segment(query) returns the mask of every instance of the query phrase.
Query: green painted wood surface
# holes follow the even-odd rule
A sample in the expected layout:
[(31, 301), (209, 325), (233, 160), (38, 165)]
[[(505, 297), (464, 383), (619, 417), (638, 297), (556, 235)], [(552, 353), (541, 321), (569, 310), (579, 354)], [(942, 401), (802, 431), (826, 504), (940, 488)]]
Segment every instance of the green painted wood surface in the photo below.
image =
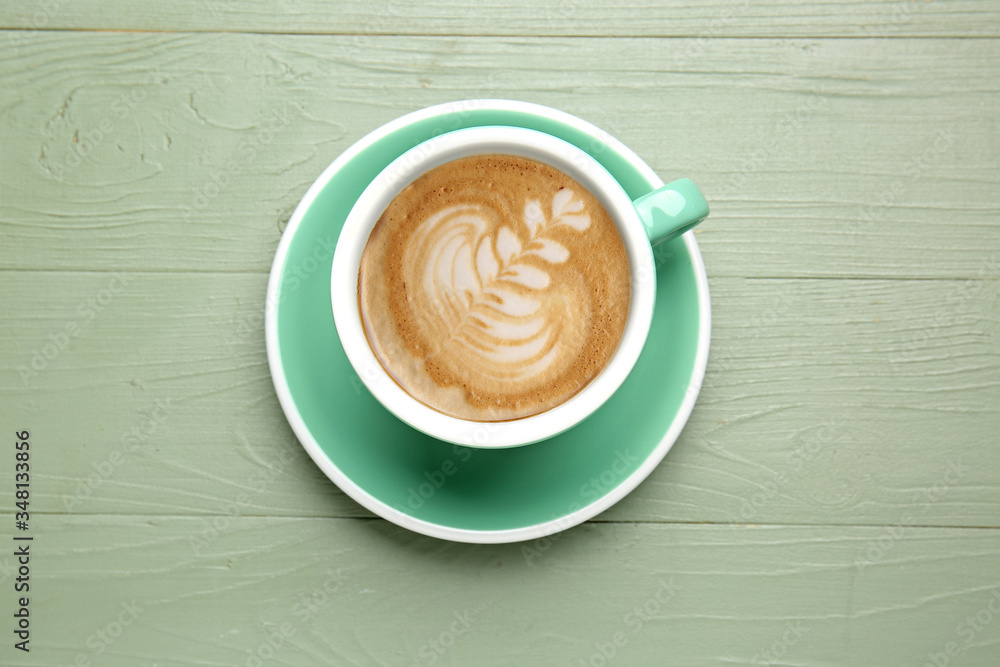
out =
[[(282, 226), (316, 175), (351, 143), (384, 122), (415, 108), (458, 98), (487, 96), (521, 98), (569, 110), (618, 135), (664, 176), (688, 174), (712, 197), (714, 222), (699, 235), (713, 276), (975, 278), (1000, 244), (996, 128), (1000, 103), (1000, 40), (713, 40), (697, 58), (686, 55), (698, 40), (373, 38), (376, 49), (359, 48), (350, 37), (230, 35), (146, 35), (40, 32), (0, 64), (2, 89), (20, 92), (0, 98), (6, 132), (20, 139), (7, 149), (2, 174), (9, 187), (0, 206), (0, 267), (88, 269), (100, 267), (209, 271), (268, 271)], [(497, 62), (509, 63), (511, 71), (496, 72)]]
[[(0, 7), (0, 359), (0, 428), (31, 428), (33, 444), (32, 653), (19, 653), (1, 623), (0, 665), (249, 665), (372, 664), (847, 665), (1000, 665), (1000, 370), (1000, 6), (993, 2), (689, 3), (559, 3), (543, 9), (515, 0), (484, 6), (462, 3), (187, 2), (161, 5), (57, 0)], [(473, 96), (517, 97), (566, 109), (605, 128), (633, 147), (663, 176), (692, 175), (711, 198), (714, 215), (697, 234), (710, 276), (714, 323), (708, 375), (690, 422), (666, 460), (636, 492), (595, 520), (552, 539), (490, 547), (450, 544), (414, 535), (371, 516), (332, 485), (302, 452), (277, 405), (264, 353), (262, 306), (268, 268), (287, 218), (310, 183), (341, 150), (385, 121), (427, 104)], [(13, 453), (9, 446), (0, 469), (0, 540), (13, 528)], [(13, 618), (13, 554), (0, 555), (0, 617)], [(36, 353), (68, 331), (65, 348), (32, 366)], [(101, 639), (119, 618), (131, 621), (118, 639)]]
[(0, 7), (0, 24), (28, 31), (64, 29), (74, 30), (229, 31), (268, 33), (379, 35), (387, 34), (584, 36), (721, 37), (823, 37), (999, 36), (1000, 8), (995, 3), (972, 0), (842, 0), (835, 2), (776, 0), (707, 0), (625, 4), (612, 1), (557, 0), (545, 3), (511, 0), (500, 3), (476, 3), (454, 0), (409, 3), (398, 0), (346, 0), (333, 3), (316, 0), (243, 0), (205, 0), (152, 6), (132, 0), (38, 0)]
[[(943, 653), (949, 641), (961, 646), (962, 665), (991, 665), (997, 650), (996, 618), (990, 625), (963, 625), (1000, 596), (994, 568), (1000, 553), (999, 531), (935, 528), (907, 531), (878, 550), (886, 528), (684, 526), (673, 524), (604, 523), (587, 525), (541, 544), (474, 546), (447, 543), (409, 533), (382, 521), (248, 517), (233, 520), (196, 552), (190, 544), (206, 531), (205, 521), (190, 517), (46, 516), (46, 550), (39, 549), (38, 569), (50, 572), (38, 590), (39, 607), (61, 610), (38, 619), (39, 652), (54, 664), (69, 665), (82, 654), (94, 664), (247, 665), (253, 652), (271, 657), (263, 665), (393, 665), (438, 664), (506, 666), (511, 664), (578, 665), (620, 643), (610, 664), (661, 665), (766, 664), (768, 651), (780, 665), (923, 665), (928, 653)], [(123, 612), (129, 606), (136, 621), (109, 645), (99, 634)], [(37, 661), (19, 658), (5, 664), (34, 665)]]

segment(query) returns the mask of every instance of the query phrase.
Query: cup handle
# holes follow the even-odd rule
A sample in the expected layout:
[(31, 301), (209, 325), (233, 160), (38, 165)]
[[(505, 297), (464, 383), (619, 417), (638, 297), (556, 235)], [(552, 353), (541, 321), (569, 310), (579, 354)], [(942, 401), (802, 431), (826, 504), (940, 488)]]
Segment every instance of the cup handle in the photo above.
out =
[(655, 246), (671, 239), (693, 228), (708, 216), (709, 208), (704, 196), (694, 182), (686, 177), (672, 182), (633, 201), (633, 203), (643, 222), (651, 244)]

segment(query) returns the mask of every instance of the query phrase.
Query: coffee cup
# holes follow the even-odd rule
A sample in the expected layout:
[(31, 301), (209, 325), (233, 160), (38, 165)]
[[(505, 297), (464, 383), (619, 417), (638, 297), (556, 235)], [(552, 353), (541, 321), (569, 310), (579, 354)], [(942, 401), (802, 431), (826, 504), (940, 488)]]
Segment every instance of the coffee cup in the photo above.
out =
[[(351, 365), (373, 396), (399, 419), (434, 438), (462, 445), (491, 448), (520, 446), (546, 440), (580, 423), (607, 401), (630, 374), (646, 342), (652, 320), (656, 286), (652, 247), (691, 229), (708, 215), (708, 206), (694, 182), (682, 178), (634, 200), (595, 158), (571, 143), (535, 130), (504, 125), (459, 129), (428, 139), (394, 160), (367, 186), (348, 214), (334, 254), (331, 276), (331, 302), (337, 332)], [(449, 179), (472, 180), (481, 202), (455, 200), (438, 212), (425, 207), (425, 199), (468, 188), (451, 187)], [(456, 311), (464, 329), (446, 356), (435, 346), (434, 361), (405, 351), (439, 345), (442, 330)], [(448, 370), (457, 365), (482, 370), (490, 381), (484, 390)], [(392, 233), (390, 212), (399, 207), (408, 235)], [(510, 206), (503, 205), (522, 184), (535, 194)], [(521, 223), (495, 222), (499, 209), (513, 209)], [(590, 284), (588, 270), (605, 281), (596, 289), (564, 286)], [(494, 183), (490, 169), (503, 167), (510, 175)], [(422, 308), (416, 315), (396, 312), (412, 306)], [(507, 388), (494, 399), (488, 387)], [(414, 340), (410, 330), (423, 331), (424, 340)], [(573, 306), (576, 292), (583, 294), (580, 307)], [(594, 320), (572, 332), (585, 316)], [(475, 406), (453, 409), (464, 400)], [(514, 394), (510, 386), (531, 388)], [(620, 253), (622, 270), (613, 269)], [(464, 279), (461, 266), (472, 267)]]

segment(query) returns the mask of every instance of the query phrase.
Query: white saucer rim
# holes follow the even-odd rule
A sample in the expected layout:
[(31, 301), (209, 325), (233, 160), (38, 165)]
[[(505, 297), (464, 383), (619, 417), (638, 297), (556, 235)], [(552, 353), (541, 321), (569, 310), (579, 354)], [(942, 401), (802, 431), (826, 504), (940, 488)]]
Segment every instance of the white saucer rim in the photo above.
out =
[(365, 135), (337, 157), (312, 184), (294, 211), (279, 243), (269, 276), (265, 308), (265, 338), (269, 369), (279, 402), (290, 425), (303, 447), (321, 470), (346, 494), (367, 509), (387, 520), (415, 532), (437, 538), (460, 542), (490, 544), (518, 542), (546, 537), (582, 523), (606, 510), (630, 493), (657, 467), (676, 441), (689, 418), (702, 385), (707, 365), (711, 333), (710, 295), (704, 262), (692, 230), (683, 235), (695, 275), (699, 307), (699, 336), (691, 378), (683, 400), (664, 436), (640, 466), (604, 496), (583, 507), (554, 519), (524, 527), (495, 530), (478, 530), (445, 526), (413, 517), (378, 499), (359, 486), (329, 459), (305, 423), (292, 397), (281, 359), (277, 322), (277, 307), (285, 262), (292, 241), (307, 210), (332, 177), (347, 163), (381, 139), (411, 124), (434, 117), (483, 109), (518, 112), (545, 117), (599, 138), (612, 150), (632, 164), (654, 188), (664, 185), (664, 181), (632, 150), (596, 126), (571, 114), (534, 103), (497, 99), (455, 101), (424, 108), (399, 117)]

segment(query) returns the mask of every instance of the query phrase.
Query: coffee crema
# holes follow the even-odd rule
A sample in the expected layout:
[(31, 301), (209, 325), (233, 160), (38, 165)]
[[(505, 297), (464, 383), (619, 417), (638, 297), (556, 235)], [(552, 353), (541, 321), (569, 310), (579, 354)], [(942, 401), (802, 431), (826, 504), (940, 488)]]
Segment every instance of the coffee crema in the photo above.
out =
[(458, 159), (430, 170), (408, 185), (387, 207), (372, 232), (363, 253), (359, 275), (359, 306), (368, 342), (383, 367), (408, 394), (440, 412), (463, 419), (482, 421), (506, 421), (531, 416), (555, 407), (575, 395), (603, 370), (619, 345), (625, 326), (630, 302), (630, 272), (626, 249), (614, 221), (597, 198), (568, 175), (546, 164), (518, 156), (491, 154)]

